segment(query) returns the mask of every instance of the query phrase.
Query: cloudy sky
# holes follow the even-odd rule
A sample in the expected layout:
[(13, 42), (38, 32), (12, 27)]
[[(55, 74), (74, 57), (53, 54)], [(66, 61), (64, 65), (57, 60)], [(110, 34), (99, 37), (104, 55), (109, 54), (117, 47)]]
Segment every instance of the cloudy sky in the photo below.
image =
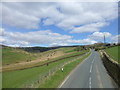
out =
[(106, 42), (117, 42), (119, 36), (118, 33), (118, 6), (116, 2), (88, 2), (90, 3), (84, 2), (33, 2), (8, 2), (4, 2), (1, 7), (0, 10), (2, 10), (2, 19), (1, 17), (2, 23), (0, 23), (0, 43), (7, 45), (14, 46), (49, 46), (70, 45), (82, 45), (91, 44), (99, 42), (103, 42), (103, 38), (105, 34), (106, 38)]

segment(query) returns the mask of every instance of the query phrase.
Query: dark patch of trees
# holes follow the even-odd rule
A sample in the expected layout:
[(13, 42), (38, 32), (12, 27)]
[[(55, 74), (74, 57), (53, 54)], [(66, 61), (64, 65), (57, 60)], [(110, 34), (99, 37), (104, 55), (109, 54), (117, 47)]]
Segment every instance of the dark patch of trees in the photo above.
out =
[(38, 47), (40, 46), (36, 47), (19, 47), (19, 49), (22, 49), (28, 52), (30, 52), (37, 53), (46, 51), (59, 48), (66, 47), (78, 47), (78, 45), (74, 45), (76, 46), (62, 46), (50, 47)]
[(46, 51), (54, 49), (57, 49), (57, 47), (20, 47), (20, 49), (22, 49), (28, 52), (37, 53)]

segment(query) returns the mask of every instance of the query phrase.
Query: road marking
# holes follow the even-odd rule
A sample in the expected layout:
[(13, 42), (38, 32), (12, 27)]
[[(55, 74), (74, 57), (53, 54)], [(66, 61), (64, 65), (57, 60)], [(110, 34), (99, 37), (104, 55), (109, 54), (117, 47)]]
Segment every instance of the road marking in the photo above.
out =
[[(91, 66), (90, 66), (90, 73), (92, 72), (93, 64), (95, 59), (94, 60), (95, 56), (94, 57), (92, 61)], [(90, 88), (90, 90), (91, 90), (91, 76), (89, 77), (89, 88)], [(91, 74), (90, 74), (91, 75)]]
[(63, 86), (63, 85), (67, 80), (74, 71), (87, 60), (92, 54), (92, 51), (91, 54), (79, 64), (78, 64), (76, 68), (75, 66), (75, 70), (74, 68), (70, 73), (62, 83), (63, 84), (59, 84), (61, 85), (57, 87), (60, 88)]
[(93, 64), (95, 59), (93, 59), (92, 64)]
[(94, 65), (91, 65), (90, 70), (90, 74), (92, 71), (92, 66)]
[(91, 88), (91, 76), (89, 79), (89, 88)]
[(59, 87), (59, 88), (63, 86), (62, 85), (66, 82), (70, 75), (67, 76), (67, 77), (62, 83)]
[(100, 73), (99, 73), (97, 65), (96, 65), (97, 77), (99, 82), (100, 88), (103, 88), (102, 82), (100, 77)]
[(92, 72), (93, 64), (95, 59), (93, 59), (90, 69), (90, 74)]

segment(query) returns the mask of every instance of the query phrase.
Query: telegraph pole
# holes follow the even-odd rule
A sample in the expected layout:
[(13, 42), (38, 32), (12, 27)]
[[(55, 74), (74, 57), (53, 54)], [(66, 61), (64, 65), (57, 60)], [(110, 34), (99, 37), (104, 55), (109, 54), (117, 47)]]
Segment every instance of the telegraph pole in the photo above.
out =
[(104, 36), (104, 45), (106, 42), (105, 33)]

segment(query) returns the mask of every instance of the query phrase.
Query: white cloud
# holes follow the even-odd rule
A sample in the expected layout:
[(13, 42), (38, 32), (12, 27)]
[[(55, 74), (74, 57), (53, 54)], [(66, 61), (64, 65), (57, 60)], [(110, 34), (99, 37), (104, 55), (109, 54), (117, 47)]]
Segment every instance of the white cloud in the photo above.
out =
[(111, 38), (111, 39), (113, 43), (120, 43), (120, 35), (116, 35)]
[(53, 33), (49, 30), (44, 30), (46, 31), (38, 31), (25, 33), (15, 32), (16, 33), (10, 32), (6, 32), (5, 35), (7, 38), (12, 40), (16, 42), (16, 43), (19, 42), (17, 43), (21, 42), (21, 44), (25, 44), (23, 43), (28, 44), (28, 43), (35, 44), (46, 44), (57, 43), (61, 43), (59, 42), (63, 43), (68, 39), (73, 38), (71, 36), (58, 34), (59, 33)]
[(48, 46), (66, 46), (70, 44), (67, 43), (53, 43)]
[(73, 39), (73, 37), (68, 35), (64, 35), (57, 33), (53, 33), (52, 31), (48, 30), (42, 30), (40, 31), (28, 32), (24, 33), (16, 32), (10, 32), (4, 31), (4, 36), (1, 37), (0, 42), (6, 45), (19, 46), (25, 46), (36, 45), (34, 44), (39, 45), (43, 45), (54, 46), (65, 45), (69, 45), (74, 43), (75, 44), (91, 44), (96, 43), (96, 41), (91, 39), (87, 39), (77, 40)]
[[(65, 20), (63, 20), (57, 24), (57, 26), (62, 28), (65, 29), (71, 29), (71, 31), (69, 32), (76, 33), (89, 32), (98, 31), (103, 27), (107, 25), (108, 25), (108, 21), (116, 18), (117, 16), (117, 4), (115, 3), (71, 3), (73, 4), (69, 3), (62, 3), (61, 6), (61, 12), (62, 12), (68, 17), (63, 19)], [(76, 25), (81, 26), (79, 27), (75, 27)], [(93, 26), (94, 25), (96, 24), (98, 26)], [(90, 27), (91, 25), (92, 25), (92, 27)]]
[(0, 38), (0, 43), (3, 43), (5, 40), (1, 35)]
[(90, 38), (94, 40), (103, 40), (105, 35), (105, 38), (110, 38), (112, 36), (111, 33), (107, 32), (95, 32), (91, 35), (89, 35), (89, 39)]
[(33, 29), (38, 28), (39, 18), (36, 17), (32, 15), (21, 12), (17, 9), (13, 9), (12, 7), (3, 6), (3, 14), (2, 12), (3, 16), (3, 24), (6, 24), (12, 26), (24, 28), (30, 29), (35, 28)]
[[(8, 25), (22, 28), (33, 29), (39, 28), (39, 24), (43, 23), (43, 25), (54, 25), (58, 27), (62, 28), (66, 30), (69, 30), (74, 33), (79, 33), (84, 32), (84, 28), (86, 32), (88, 31), (85, 26), (101, 22), (102, 23), (106, 23), (110, 20), (112, 20), (116, 18), (117, 16), (117, 7), (118, 9), (117, 3), (107, 2), (109, 3), (93, 3), (95, 2), (87, 3), (70, 2), (65, 3), (65, 2), (50, 3), (46, 2), (32, 3), (27, 3), (23, 2), (25, 3), (3, 3), (2, 8), (3, 6), (3, 24), (7, 24)], [(92, 27), (93, 31), (97, 31), (102, 27), (106, 25), (106, 24), (99, 27)], [(78, 25), (82, 25), (82, 27), (76, 28), (75, 26)], [(82, 30), (80, 29), (83, 28)], [(41, 21), (42, 20), (44, 21)], [(81, 30), (78, 30), (79, 29)]]
[(97, 43), (97, 41), (87, 38), (86, 39), (76, 40), (68, 40), (68, 42), (73, 43), (82, 44), (87, 45), (88, 44), (92, 44)]
[[(74, 2), (64, 3), (66, 2), (31, 2), (33, 3), (29, 2), (17, 3), (13, 2), (15, 3), (3, 3), (2, 6), (2, 15), (3, 21), (2, 23), (6, 25), (4, 26), (11, 26), (19, 28), (32, 29), (36, 29), (40, 28), (40, 25), (46, 26), (53, 25), (68, 31), (68, 32), (73, 33), (80, 33), (91, 32), (95, 32), (87, 38), (80, 40), (74, 40), (72, 36), (59, 34), (60, 33), (53, 33), (52, 31), (48, 30), (33, 31), (24, 33), (16, 32), (7, 32), (4, 30), (1, 31), (5, 33), (1, 33), (0, 31), (0, 35), (5, 35), (4, 36), (1, 40), (1, 41), (5, 41), (3, 42), (8, 45), (9, 44), (14, 45), (12, 44), (26, 45), (37, 44), (56, 45), (67, 45), (71, 43), (86, 44), (91, 44), (96, 43), (96, 38), (102, 38), (101, 35), (102, 35), (100, 31), (101, 28), (107, 25), (109, 25), (109, 21), (113, 20), (113, 19), (117, 18), (118, 7), (117, 3), (110, 2), (102, 3), (104, 2), (99, 3), (95, 3), (93, 2), (89, 3), (85, 2), (84, 3)], [(101, 36), (99, 36), (95, 33), (97, 33)], [(107, 33), (108, 32), (104, 33), (107, 34)]]
[(0, 28), (0, 36), (2, 36), (3, 35), (5, 30), (2, 28)]
[(88, 35), (88, 39), (89, 38), (96, 41), (101, 42), (103, 42), (104, 38), (105, 35), (106, 41), (108, 43), (120, 43), (120, 35), (112, 35), (111, 33), (107, 32), (95, 32), (90, 35)]
[(104, 26), (108, 25), (108, 23), (102, 22), (97, 22), (99, 23), (94, 23), (85, 25), (78, 27), (72, 28), (74, 29), (70, 32), (73, 33), (78, 33), (91, 32), (99, 31), (100, 28)]

